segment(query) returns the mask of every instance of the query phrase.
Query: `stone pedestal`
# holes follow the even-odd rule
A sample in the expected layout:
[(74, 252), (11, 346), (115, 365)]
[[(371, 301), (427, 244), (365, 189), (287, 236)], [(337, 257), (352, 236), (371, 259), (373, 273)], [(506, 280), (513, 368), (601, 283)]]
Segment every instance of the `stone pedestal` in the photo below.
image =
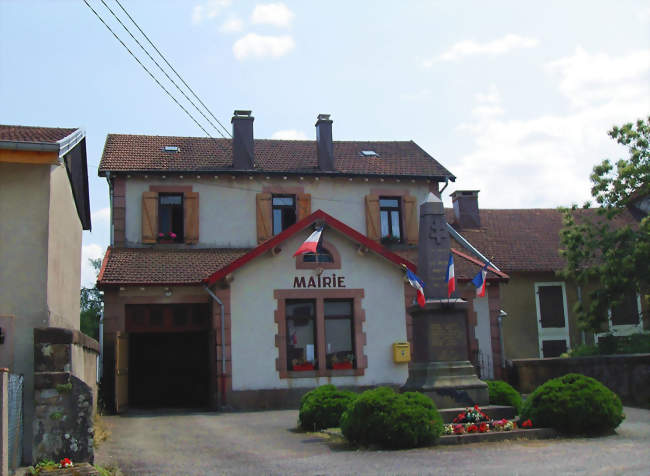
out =
[(433, 400), (438, 408), (452, 408), (478, 405), (483, 406), (489, 403), (487, 384), (478, 379), (474, 367), (469, 361), (466, 322), (465, 316), (468, 303), (461, 299), (453, 299), (427, 300), (426, 307), (413, 306), (409, 310), (413, 320), (413, 361), (410, 365), (408, 379), (401, 391), (417, 391), (425, 394)]

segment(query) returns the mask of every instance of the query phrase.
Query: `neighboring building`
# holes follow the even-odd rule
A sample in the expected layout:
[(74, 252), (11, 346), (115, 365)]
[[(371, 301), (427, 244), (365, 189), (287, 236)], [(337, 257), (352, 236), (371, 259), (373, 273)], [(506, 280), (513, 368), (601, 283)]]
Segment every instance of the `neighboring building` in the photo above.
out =
[[(317, 141), (253, 140), (253, 119), (248, 111), (234, 111), (232, 140), (109, 134), (98, 172), (109, 182), (111, 205), (111, 239), (98, 280), (105, 297), (105, 384), (119, 411), (131, 406), (224, 406), (254, 408), (294, 405), (306, 390), (327, 382), (358, 388), (383, 384), (401, 386), (408, 378), (408, 364), (393, 362), (392, 344), (410, 338), (411, 324), (406, 308), (412, 304), (415, 292), (404, 283), (404, 266), (413, 269), (417, 251), (419, 206), (430, 192), (440, 195), (440, 186), (456, 178), (414, 142), (333, 141), (330, 116), (319, 115), (316, 125)], [(498, 335), (499, 283), (508, 279), (506, 274), (490, 269), (488, 297), (476, 299), (468, 312), (470, 357), (478, 362), (481, 353), (496, 364), (501, 359)], [(455, 252), (460, 295), (474, 299), (474, 289), (466, 284), (483, 264), (463, 251)], [(296, 258), (291, 255), (318, 224), (325, 224), (320, 252)], [(484, 370), (493, 376), (495, 364)]]
[(50, 327), (79, 330), (82, 230), (89, 230), (91, 226), (88, 187), (85, 136), (82, 129), (50, 128), (0, 125), (0, 326), (5, 341), (0, 347), (0, 366), (9, 368), (11, 373), (24, 374), (24, 459), (31, 462), (32, 432), (32, 420), (34, 412), (34, 328)]
[[(557, 272), (564, 268), (565, 262), (559, 253), (561, 247), (559, 231), (563, 228), (561, 211), (554, 209), (478, 209), (478, 191), (457, 191), (452, 194), (453, 210), (447, 210), (447, 218), (452, 227), (511, 277), (509, 284), (501, 287), (501, 307), (507, 314), (503, 321), (505, 355), (506, 359), (554, 357), (582, 343), (593, 343), (594, 336), (584, 332), (579, 327), (573, 306), (588, 292), (575, 283), (558, 277)], [(620, 335), (625, 335), (650, 328), (650, 322), (643, 320), (642, 300), (640, 295), (633, 293), (626, 302), (610, 311), (609, 329), (602, 329)], [(627, 211), (616, 221), (622, 224), (635, 224), (635, 217)], [(576, 213), (595, 215), (595, 210), (580, 210)]]

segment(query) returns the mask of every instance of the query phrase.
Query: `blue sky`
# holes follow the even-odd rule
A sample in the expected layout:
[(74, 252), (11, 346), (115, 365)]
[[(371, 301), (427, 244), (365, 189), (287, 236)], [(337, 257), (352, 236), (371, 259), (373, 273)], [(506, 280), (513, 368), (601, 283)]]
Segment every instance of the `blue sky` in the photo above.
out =
[[(167, 1), (119, 0), (227, 129), (234, 109), (253, 109), (256, 138), (315, 138), (314, 123), (318, 113), (332, 113), (335, 139), (414, 140), (459, 178), (447, 190), (478, 189), (481, 208), (545, 208), (585, 201), (589, 195), (589, 174), (593, 165), (606, 157), (617, 158), (626, 155), (605, 134), (612, 127), (650, 114), (650, 4), (645, 1), (464, 1), (283, 1), (207, 0)], [(122, 47), (81, 0), (0, 0), (0, 123), (85, 128), (87, 138), (94, 232), (84, 232), (84, 258), (101, 256), (108, 243), (108, 191), (105, 181), (95, 175), (107, 133), (201, 136), (205, 134), (165, 94)], [(99, 0), (87, 0), (145, 63), (151, 64)], [(86, 285), (95, 279), (85, 263), (81, 278)], [(114, 0), (103, 0), (126, 21)], [(159, 71), (155, 73), (173, 91)]]

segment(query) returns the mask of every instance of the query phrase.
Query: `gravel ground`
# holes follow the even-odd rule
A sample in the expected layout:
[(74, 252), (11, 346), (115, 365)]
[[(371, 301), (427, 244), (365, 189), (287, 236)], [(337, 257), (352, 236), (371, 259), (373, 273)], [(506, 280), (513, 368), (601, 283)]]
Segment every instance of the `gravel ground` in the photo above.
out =
[(109, 416), (104, 418), (112, 435), (96, 452), (96, 464), (116, 465), (127, 475), (296, 474), (470, 474), (493, 475), (543, 474), (564, 475), (650, 475), (650, 411), (625, 407), (626, 419), (614, 435), (608, 437), (543, 440), (523, 440), (444, 447), (434, 447), (400, 451), (350, 450), (314, 435), (295, 432), (297, 410), (236, 413), (132, 412), (125, 416)]

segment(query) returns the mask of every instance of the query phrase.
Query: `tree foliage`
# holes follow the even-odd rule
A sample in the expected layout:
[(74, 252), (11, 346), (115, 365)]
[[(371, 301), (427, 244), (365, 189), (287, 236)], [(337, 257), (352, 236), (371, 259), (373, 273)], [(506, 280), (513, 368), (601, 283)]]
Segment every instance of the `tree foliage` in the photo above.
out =
[(609, 132), (610, 137), (627, 149), (629, 157), (613, 163), (609, 158), (594, 167), (590, 178), (593, 184), (591, 194), (599, 207), (592, 210), (589, 201), (580, 209), (575, 205), (569, 209), (563, 209), (564, 227), (561, 232), (562, 252), (567, 262), (562, 274), (565, 278), (574, 280), (589, 289), (583, 303), (578, 303), (575, 310), (584, 327), (597, 332), (607, 328), (607, 310), (622, 302), (625, 296), (633, 292), (647, 292), (650, 281), (650, 219), (647, 215), (637, 222), (632, 223), (623, 217), (624, 212), (634, 201), (650, 195), (650, 117), (614, 128)]
[[(103, 303), (101, 294), (96, 285), (91, 288), (82, 287), (80, 294), (80, 328), (83, 333), (95, 339), (99, 339), (99, 324)], [(88, 259), (97, 273), (98, 273), (101, 267), (102, 259)]]

